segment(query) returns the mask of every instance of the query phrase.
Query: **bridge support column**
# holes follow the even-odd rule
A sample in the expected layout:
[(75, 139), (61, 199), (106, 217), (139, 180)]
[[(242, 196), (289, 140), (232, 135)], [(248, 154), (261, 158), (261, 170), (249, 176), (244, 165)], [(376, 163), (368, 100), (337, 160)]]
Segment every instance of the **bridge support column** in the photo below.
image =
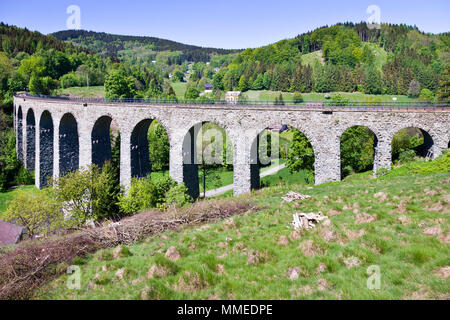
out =
[(60, 146), (59, 142), (60, 142), (59, 136), (60, 130), (59, 126), (61, 118), (60, 120), (59, 116), (54, 118), (53, 129), (53, 144), (54, 148), (53, 153), (53, 179), (57, 179), (59, 177), (60, 169), (60, 154), (59, 149), (60, 151)]
[(34, 168), (35, 174), (35, 185), (37, 189), (41, 189), (42, 188), (41, 183), (41, 174), (40, 165), (41, 161), (40, 156), (41, 152), (40, 151), (40, 141), (41, 137), (40, 128), (40, 115), (36, 114), (36, 118), (35, 143), (35, 170)]
[[(252, 165), (251, 148), (252, 143), (250, 139), (245, 138), (245, 134), (242, 137), (237, 139), (235, 148), (234, 161), (234, 195), (237, 196), (247, 193), (251, 192), (252, 188), (252, 173), (255, 174), (256, 172), (256, 167)], [(253, 182), (253, 186), (254, 186), (258, 179), (254, 177)], [(259, 175), (259, 169), (258, 172)]]
[(380, 169), (384, 169), (391, 170), (392, 154), (392, 150), (391, 145), (387, 139), (379, 138), (381, 139), (374, 141), (377, 143), (374, 147), (374, 155), (373, 174), (374, 178), (378, 177), (378, 172)]
[(251, 147), (250, 160), (250, 180), (251, 190), (258, 189), (260, 188), (260, 161), (259, 155), (260, 137), (258, 134), (254, 142)]
[[(189, 194), (193, 199), (197, 199), (200, 195), (199, 185), (198, 166), (198, 162), (196, 144), (198, 134), (201, 132), (201, 126), (193, 126), (186, 135), (183, 140), (182, 153), (181, 162), (182, 160), (182, 181), (186, 185)], [(179, 167), (179, 162), (178, 155), (175, 155), (176, 166)]]
[(340, 141), (338, 140), (336, 141), (331, 141), (325, 144), (316, 147), (317, 149), (315, 153), (315, 184), (317, 185), (329, 182), (341, 181), (341, 172), (340, 149)]
[(127, 131), (123, 130), (121, 133), (121, 138), (120, 143), (121, 141), (120, 152), (120, 182), (121, 186), (125, 188), (126, 192), (131, 186), (131, 177), (132, 179), (131, 172), (131, 133)]
[(79, 149), (79, 168), (86, 168), (90, 165), (92, 164), (92, 136), (91, 138), (92, 127), (90, 127), (86, 125), (83, 124), (85, 123), (80, 123), (79, 126), (79, 142), (80, 140)]

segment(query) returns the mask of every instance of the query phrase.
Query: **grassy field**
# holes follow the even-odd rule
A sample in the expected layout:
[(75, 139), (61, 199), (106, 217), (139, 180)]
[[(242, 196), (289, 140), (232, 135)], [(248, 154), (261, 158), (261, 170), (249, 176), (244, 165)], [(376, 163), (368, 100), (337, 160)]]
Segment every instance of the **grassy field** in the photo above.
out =
[[(339, 92), (337, 93), (332, 93), (331, 95), (335, 94), (339, 94), (350, 101), (367, 101), (371, 99), (377, 99), (380, 101), (389, 102), (393, 102), (392, 98), (396, 97), (398, 102), (405, 102), (416, 101), (415, 99), (400, 95), (373, 95), (358, 93)], [(280, 93), (282, 93), (283, 99), (284, 101), (288, 102), (293, 100), (293, 93), (280, 92), (276, 91), (262, 90), (251, 90), (244, 93), (250, 101), (273, 101), (278, 98)], [(303, 93), (302, 95), (305, 101), (311, 102), (318, 101), (326, 101), (325, 97), (325, 93)]]
[[(370, 179), (368, 175), (352, 180), (315, 186), (297, 185), (283, 185), (266, 189), (241, 197), (241, 201), (251, 201), (260, 207), (259, 212), (249, 212), (222, 222), (166, 232), (129, 246), (129, 254), (117, 259), (112, 258), (112, 249), (103, 250), (73, 262), (81, 267), (81, 290), (69, 290), (66, 286), (67, 276), (62, 276), (40, 290), (35, 298), (42, 299), (449, 299), (450, 284), (447, 278), (450, 262), (450, 232), (449, 227), (450, 199), (449, 168), (440, 169), (440, 164), (432, 168), (430, 163), (417, 162), (409, 167), (423, 168), (406, 176), (396, 168), (392, 174), (379, 179)], [(330, 218), (312, 229), (295, 232), (291, 225), (292, 214), (298, 212), (321, 212)], [(286, 203), (281, 199), (289, 190), (312, 196), (301, 202)], [(370, 275), (367, 270), (379, 270), (380, 287), (369, 289)], [(180, 256), (169, 261), (164, 255), (173, 246)]]
[(171, 85), (174, 90), (177, 97), (181, 99), (184, 99), (184, 95), (187, 87), (187, 83), (185, 82), (171, 82)]
[(9, 190), (10, 191), (0, 193), (0, 219), (6, 210), (9, 203), (19, 192), (31, 193), (35, 193), (38, 192), (38, 191), (35, 186), (22, 186), (17, 188)]
[(95, 86), (93, 87), (74, 87), (63, 89), (59, 89), (58, 91), (58, 95), (61, 96), (79, 97), (96, 98), (103, 98), (105, 94), (105, 91), (104, 86)]

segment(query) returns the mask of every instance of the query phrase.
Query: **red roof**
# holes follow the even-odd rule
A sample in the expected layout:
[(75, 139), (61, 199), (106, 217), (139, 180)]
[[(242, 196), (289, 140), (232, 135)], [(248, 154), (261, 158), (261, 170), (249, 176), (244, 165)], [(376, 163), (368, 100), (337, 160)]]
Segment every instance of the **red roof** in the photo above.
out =
[(22, 228), (13, 224), (5, 222), (0, 220), (0, 246), (6, 246), (18, 243), (21, 237), (23, 232)]

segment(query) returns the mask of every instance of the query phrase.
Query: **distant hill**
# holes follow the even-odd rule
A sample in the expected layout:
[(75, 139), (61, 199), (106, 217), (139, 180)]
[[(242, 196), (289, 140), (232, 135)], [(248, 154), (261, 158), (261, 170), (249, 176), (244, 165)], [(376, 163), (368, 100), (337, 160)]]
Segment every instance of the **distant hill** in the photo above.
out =
[(424, 90), (424, 98), (432, 100), (442, 85), (443, 74), (450, 64), (450, 33), (430, 34), (422, 32), (415, 26), (382, 24), (380, 29), (370, 30), (365, 23), (341, 23), (331, 26), (325, 26), (289, 39), (285, 39), (269, 45), (253, 49), (247, 49), (241, 52), (225, 66), (215, 78), (215, 88), (227, 91), (237, 89), (241, 91), (254, 90), (267, 90), (289, 92), (352, 92), (356, 91), (373, 94), (409, 95), (416, 97)]
[(213, 55), (221, 55), (239, 52), (239, 50), (232, 50), (213, 48), (208, 48), (184, 44), (169, 40), (154, 37), (118, 35), (81, 30), (67, 30), (58, 32), (51, 34), (57, 39), (90, 49), (103, 56), (116, 57), (120, 58), (127, 55), (131, 49), (134, 55), (138, 55), (138, 58), (149, 59), (154, 59), (163, 57), (166, 58), (168, 64), (179, 64), (184, 61), (197, 62), (205, 62), (209, 61)]
[(25, 28), (21, 28), (0, 22), (0, 50), (8, 53), (12, 55), (21, 52), (25, 52), (29, 54), (34, 54), (37, 50), (41, 49), (45, 50), (52, 49), (64, 52), (67, 48), (74, 52), (82, 52), (91, 53), (89, 49), (78, 46), (75, 46), (69, 43), (64, 42), (52, 36), (44, 35), (37, 31), (31, 31)]

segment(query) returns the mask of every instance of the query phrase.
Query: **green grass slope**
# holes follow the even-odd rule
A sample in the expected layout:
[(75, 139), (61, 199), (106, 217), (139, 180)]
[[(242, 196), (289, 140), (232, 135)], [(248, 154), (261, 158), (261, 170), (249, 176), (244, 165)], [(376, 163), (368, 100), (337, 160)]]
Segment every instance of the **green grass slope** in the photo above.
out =
[[(401, 172), (402, 168), (396, 169), (382, 178), (370, 180), (369, 175), (352, 180), (313, 187), (304, 185), (284, 185), (268, 188), (240, 198), (244, 201), (250, 199), (260, 207), (259, 212), (250, 212), (219, 223), (186, 228), (157, 235), (128, 247), (130, 254), (118, 259), (112, 258), (112, 250), (103, 250), (75, 262), (81, 267), (81, 290), (69, 290), (66, 285), (67, 276), (60, 277), (39, 291), (36, 297), (42, 299), (410, 299), (449, 299), (450, 285), (447, 278), (450, 263), (449, 232), (450, 194), (448, 155), (433, 163), (416, 162), (410, 165), (416, 171)], [(292, 214), (299, 212), (321, 212), (329, 217), (329, 221), (322, 222), (311, 230), (295, 232), (291, 226)], [(380, 269), (380, 286), (378, 290), (368, 288), (368, 267)], [(301, 202), (286, 203), (281, 199), (289, 190), (312, 196)], [(170, 260), (164, 256), (170, 247), (176, 248), (178, 259)]]

